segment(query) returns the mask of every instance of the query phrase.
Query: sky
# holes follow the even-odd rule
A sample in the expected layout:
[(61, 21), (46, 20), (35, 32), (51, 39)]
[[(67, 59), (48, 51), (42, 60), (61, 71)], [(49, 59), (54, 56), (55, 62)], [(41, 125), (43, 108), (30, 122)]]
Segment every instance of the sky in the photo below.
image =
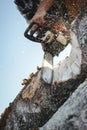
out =
[[(16, 97), (23, 87), (21, 84), (23, 79), (25, 78), (29, 78), (29, 76), (32, 72), (36, 72), (36, 67), (39, 66), (41, 67), (42, 65), (42, 61), (44, 53), (43, 52), (40, 44), (39, 43), (35, 43), (30, 41), (24, 37), (24, 32), (28, 25), (26, 21), (17, 9), (15, 3), (14, 5), (14, 0), (2, 0), (0, 4), (0, 115), (4, 112), (5, 108), (9, 106), (9, 102), (10, 104)], [(66, 49), (65, 53), (62, 55), (61, 55), (60, 59), (64, 59), (65, 54), (66, 55), (69, 55), (69, 49)], [(59, 60), (55, 58), (55, 63), (59, 61)]]
[(39, 43), (34, 43), (28, 40), (24, 37), (24, 32), (28, 25), (26, 21), (22, 16), (18, 10), (17, 10), (13, 0), (2, 0), (0, 4), (0, 114), (3, 112), (6, 107), (8, 107), (9, 103), (11, 103), (12, 102), (23, 87), (21, 84), (23, 79), (26, 78), (30, 77), (29, 76), (32, 72), (36, 72), (36, 67), (42, 65), (43, 53), (41, 46)]

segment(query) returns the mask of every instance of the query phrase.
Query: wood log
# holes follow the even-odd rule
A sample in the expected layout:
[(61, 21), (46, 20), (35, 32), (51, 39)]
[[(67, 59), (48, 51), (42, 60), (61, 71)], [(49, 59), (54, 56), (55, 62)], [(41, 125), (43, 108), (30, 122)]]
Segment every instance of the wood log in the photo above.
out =
[(78, 78), (67, 80), (69, 81), (58, 83), (58, 84), (56, 83), (53, 85), (44, 84), (40, 79), (40, 75), (41, 71), (40, 71), (34, 76), (29, 84), (23, 88), (23, 89), (16, 98), (13, 103), (12, 102), (9, 106), (1, 116), (0, 123), (0, 130), (27, 130), (25, 129), (35, 130), (39, 127), (43, 126), (52, 116), (58, 109), (68, 98), (79, 85), (84, 81), (87, 76), (87, 67), (83, 67), (81, 74), (76, 77)]
[(38, 130), (87, 130), (87, 78), (77, 89), (70, 97), (58, 110), (48, 122), (41, 128)]

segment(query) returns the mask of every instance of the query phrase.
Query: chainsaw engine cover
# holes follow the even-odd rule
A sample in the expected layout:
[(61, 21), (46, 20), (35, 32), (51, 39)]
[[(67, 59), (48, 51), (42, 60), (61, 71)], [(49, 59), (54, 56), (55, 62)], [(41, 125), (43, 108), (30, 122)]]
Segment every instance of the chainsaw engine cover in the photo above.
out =
[[(31, 23), (27, 29), (26, 30), (24, 34), (24, 36), (30, 40), (35, 42), (44, 44), (44, 48), (42, 49), (46, 52), (49, 52), (53, 56), (58, 55), (66, 46), (68, 42), (64, 33), (61, 32), (60, 35), (58, 32), (58, 34), (54, 31), (52, 27), (56, 24), (56, 25), (62, 22), (60, 21), (63, 21), (65, 25), (66, 23), (67, 25), (68, 18), (69, 18), (68, 14), (67, 9), (63, 3), (62, 4), (61, 0), (56, 0), (54, 4), (52, 6), (47, 12), (45, 18), (44, 16), (45, 21), (51, 25), (53, 26), (49, 27), (45, 25), (40, 25), (37, 23)], [(32, 5), (31, 8), (32, 7), (30, 11), (30, 6), (27, 11), (27, 14), (25, 11), (26, 16), (29, 16), (25, 18), (27, 18), (27, 20), (28, 20), (33, 17), (34, 14), (37, 9), (33, 12), (32, 17), (29, 17), (32, 11), (34, 2), (31, 1), (35, 1), (33, 0), (28, 0), (32, 3), (28, 6)], [(17, 3), (17, 1), (23, 1), (25, 0), (15, 0), (17, 5), (18, 5), (18, 8), (20, 3), (21, 2)], [(38, 7), (37, 5), (39, 4), (39, 0), (38, 1), (36, 4), (36, 7)], [(33, 31), (33, 26), (36, 26), (34, 30)], [(26, 9), (25, 7), (24, 9)]]

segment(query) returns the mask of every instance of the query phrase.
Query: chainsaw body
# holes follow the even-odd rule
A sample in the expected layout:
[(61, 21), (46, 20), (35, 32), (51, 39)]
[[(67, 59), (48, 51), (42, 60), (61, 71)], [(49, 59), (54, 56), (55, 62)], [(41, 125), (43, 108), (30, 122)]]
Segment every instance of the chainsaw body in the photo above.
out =
[[(45, 17), (44, 18), (46, 22), (47, 23), (51, 25), (50, 27), (43, 24), (40, 24), (36, 22), (31, 23), (27, 28), (24, 33), (24, 36), (28, 39), (35, 42), (39, 43), (43, 43), (44, 45), (44, 49), (43, 47), (44, 53), (44, 55), (42, 64), (41, 75), (41, 79), (46, 83), (50, 84), (52, 83), (53, 75), (53, 58), (54, 56), (58, 56), (61, 51), (65, 48), (68, 43), (67, 39), (64, 33), (63, 32), (57, 33), (53, 27), (54, 25), (59, 26), (60, 23), (62, 23), (66, 24), (69, 17), (68, 18), (68, 13), (66, 8), (64, 4), (60, 2), (62, 1), (60, 0), (56, 0), (52, 6), (47, 12)], [(28, 21), (32, 19), (36, 12), (39, 5), (40, 0), (15, 0), (16, 6), (17, 4), (18, 9), (21, 13), (26, 19)]]
[[(45, 17), (44, 16), (45, 21), (51, 25), (50, 27), (47, 26), (42, 24), (40, 25), (36, 22), (30, 24), (27, 28), (24, 33), (24, 36), (28, 39), (34, 42), (40, 43), (44, 43), (44, 52), (48, 52), (48, 53), (52, 54), (52, 56), (58, 55), (66, 46), (67, 44), (67, 39), (65, 38), (65, 34), (63, 33), (60, 34), (55, 32), (55, 30), (53, 30), (52, 25), (53, 27), (56, 23), (56, 25), (63, 22), (60, 21), (64, 21), (65, 22), (64, 25), (68, 19), (68, 15), (67, 10), (64, 4), (60, 2), (62, 1), (60, 0), (61, 1), (56, 0), (52, 7), (48, 10)], [(35, 1), (36, 0), (15, 0), (15, 2), (18, 8), (21, 13), (27, 20), (28, 21), (32, 18), (37, 10), (39, 4), (39, 0)], [(36, 26), (36, 27), (34, 30), (33, 27)], [(62, 37), (62, 41), (61, 39)]]

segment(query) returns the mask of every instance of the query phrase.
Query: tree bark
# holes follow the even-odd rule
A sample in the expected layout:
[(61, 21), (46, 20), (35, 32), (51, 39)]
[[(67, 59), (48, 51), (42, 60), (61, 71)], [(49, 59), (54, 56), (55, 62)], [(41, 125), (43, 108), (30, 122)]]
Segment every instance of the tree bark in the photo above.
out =
[(80, 85), (74, 93), (70, 97), (59, 109), (47, 123), (41, 128), (39, 129), (42, 130), (87, 130), (87, 78), (86, 81), (85, 81), (81, 84)]
[[(56, 70), (54, 67), (54, 79), (52, 84), (48, 84), (44, 83), (41, 79), (41, 70), (39, 70), (34, 74), (31, 75), (29, 79), (26, 80), (24, 88), (22, 90), (15, 99), (9, 106), (1, 116), (0, 123), (0, 130), (36, 130), (40, 128), (42, 130), (69, 130), (73, 130), (77, 127), (77, 130), (85, 130), (87, 129), (85, 117), (87, 113), (86, 112), (87, 104), (86, 106), (87, 100), (87, 94), (86, 96), (87, 88), (87, 81), (83, 82), (87, 77), (87, 3), (86, 6), (82, 9), (80, 13), (71, 26), (71, 32), (72, 49), (70, 58), (67, 61), (67, 57), (61, 64), (59, 68), (59, 63), (56, 68)], [(81, 124), (84, 124), (82, 129)], [(77, 124), (75, 124), (76, 119), (77, 120)], [(72, 70), (71, 72), (70, 68), (71, 66)], [(63, 77), (63, 75), (67, 75), (66, 76)], [(53, 116), (54, 112), (56, 114)], [(47, 123), (48, 119), (50, 121)], [(62, 120), (61, 123), (60, 122), (59, 124), (60, 120)], [(52, 126), (51, 123), (55, 125)], [(67, 76), (68, 71), (69, 73)], [(45, 125), (43, 124), (48, 123)]]

